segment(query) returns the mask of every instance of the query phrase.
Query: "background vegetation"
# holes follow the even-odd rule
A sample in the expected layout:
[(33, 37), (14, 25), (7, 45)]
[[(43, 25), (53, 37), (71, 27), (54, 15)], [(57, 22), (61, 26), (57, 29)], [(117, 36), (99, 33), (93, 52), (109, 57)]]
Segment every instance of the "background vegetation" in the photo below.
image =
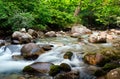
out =
[(70, 24), (82, 24), (89, 27), (101, 29), (107, 28), (118, 27), (120, 26), (120, 0), (0, 0), (0, 29), (7, 31), (11, 30), (12, 31), (17, 30), (21, 28), (25, 27), (26, 29), (31, 28), (43, 30), (59, 30), (68, 28), (72, 25)]

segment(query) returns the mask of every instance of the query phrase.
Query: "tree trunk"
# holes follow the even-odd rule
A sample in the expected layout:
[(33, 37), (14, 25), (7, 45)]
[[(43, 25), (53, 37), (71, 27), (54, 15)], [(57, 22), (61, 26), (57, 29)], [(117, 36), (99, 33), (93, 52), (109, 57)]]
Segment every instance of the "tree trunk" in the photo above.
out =
[(77, 16), (79, 14), (81, 7), (80, 8), (82, 1), (80, 0), (80, 2), (76, 9), (74, 13), (74, 16)]

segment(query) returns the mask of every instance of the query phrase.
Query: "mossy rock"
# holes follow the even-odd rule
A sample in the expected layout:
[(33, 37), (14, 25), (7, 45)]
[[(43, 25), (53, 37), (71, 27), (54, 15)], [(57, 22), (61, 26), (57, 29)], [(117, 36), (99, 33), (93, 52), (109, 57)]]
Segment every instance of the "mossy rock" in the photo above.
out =
[(37, 73), (39, 73), (30, 66), (26, 66), (25, 68), (24, 66), (23, 72), (31, 74)]
[(93, 53), (95, 54), (91, 53), (90, 54), (86, 54), (83, 59), (85, 63), (92, 64), (90, 65), (95, 65), (102, 66), (108, 61), (106, 57), (105, 59), (105, 56), (99, 53)]
[(60, 74), (61, 69), (59, 65), (51, 65), (50, 68), (49, 74), (50, 76), (54, 76), (58, 74), (59, 72)]
[(104, 65), (102, 69), (108, 72), (109, 71), (116, 68), (120, 67), (120, 64), (118, 63), (108, 63)]
[(61, 65), (60, 63), (61, 70), (67, 72), (71, 71), (71, 67), (67, 64), (66, 63), (62, 63)]
[(23, 72), (28, 74), (35, 75), (41, 75), (48, 74), (50, 70), (50, 66), (54, 65), (53, 64), (48, 62), (35, 62), (30, 65), (24, 67)]
[(112, 61), (120, 59), (120, 49), (117, 49), (113, 47), (100, 47), (100, 48), (93, 52), (91, 52), (91, 51), (86, 53), (83, 58), (84, 62), (92, 65), (96, 65), (102, 67), (107, 63), (108, 63)]
[(66, 52), (64, 55), (64, 59), (70, 59), (70, 61), (73, 55), (73, 52), (69, 51), (70, 52)]

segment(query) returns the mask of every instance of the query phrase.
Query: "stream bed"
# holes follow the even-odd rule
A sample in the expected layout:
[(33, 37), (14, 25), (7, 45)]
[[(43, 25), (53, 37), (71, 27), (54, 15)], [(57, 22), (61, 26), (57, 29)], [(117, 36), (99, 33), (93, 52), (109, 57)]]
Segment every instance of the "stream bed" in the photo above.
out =
[[(69, 37), (65, 36), (67, 37), (54, 37), (42, 39), (38, 39), (37, 43), (36, 44), (40, 45), (44, 44), (48, 44), (53, 45), (52, 50), (48, 51), (45, 53), (41, 55), (35, 60), (28, 61), (26, 60), (19, 60), (17, 61), (12, 59), (12, 56), (15, 55), (20, 55), (20, 49), (21, 49), (23, 45), (12, 45), (2, 46), (0, 49), (0, 79), (23, 79), (21, 78), (16, 77), (16, 75), (21, 76), (23, 75), (22, 70), (25, 66), (29, 65), (35, 62), (50, 62), (56, 65), (58, 65), (62, 63), (66, 63), (72, 66), (72, 70), (76, 70), (80, 72), (80, 79), (96, 79), (96, 77), (91, 74), (84, 69), (90, 66), (86, 64), (85, 64), (82, 59), (82, 58), (84, 54), (82, 51), (84, 50), (82, 49), (87, 50), (88, 49), (95, 50), (91, 48), (96, 48), (98, 47), (95, 45), (92, 47), (91, 46), (88, 42), (88, 44), (78, 42), (78, 39), (77, 38), (73, 38)], [(64, 55), (66, 51), (72, 51), (74, 53), (72, 58), (71, 60), (65, 59), (63, 58), (63, 54)], [(51, 77), (49, 78), (39, 78), (42, 79), (52, 79)], [(102, 45), (109, 46), (109, 44), (108, 44), (104, 44)]]

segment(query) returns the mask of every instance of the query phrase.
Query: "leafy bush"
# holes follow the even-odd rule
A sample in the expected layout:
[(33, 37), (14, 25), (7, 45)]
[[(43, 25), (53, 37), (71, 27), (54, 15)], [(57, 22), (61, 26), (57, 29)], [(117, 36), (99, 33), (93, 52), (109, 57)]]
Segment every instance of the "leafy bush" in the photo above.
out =
[(8, 19), (9, 24), (11, 25), (13, 30), (19, 30), (21, 28), (27, 28), (27, 29), (32, 27), (33, 26), (34, 16), (33, 18), (32, 14), (28, 13), (21, 12), (23, 13), (17, 13), (13, 15), (10, 19)]
[(87, 1), (82, 1), (81, 7), (81, 11), (79, 15), (81, 19), (81, 23), (87, 26), (94, 26), (96, 28), (97, 26), (101, 26), (103, 28), (111, 27), (115, 26), (113, 27), (117, 26), (117, 21), (118, 23), (117, 17), (119, 17), (120, 15), (120, 9), (119, 7), (120, 1), (116, 0), (104, 0), (106, 1), (98, 0), (91, 1), (89, 0), (85, 0)]

